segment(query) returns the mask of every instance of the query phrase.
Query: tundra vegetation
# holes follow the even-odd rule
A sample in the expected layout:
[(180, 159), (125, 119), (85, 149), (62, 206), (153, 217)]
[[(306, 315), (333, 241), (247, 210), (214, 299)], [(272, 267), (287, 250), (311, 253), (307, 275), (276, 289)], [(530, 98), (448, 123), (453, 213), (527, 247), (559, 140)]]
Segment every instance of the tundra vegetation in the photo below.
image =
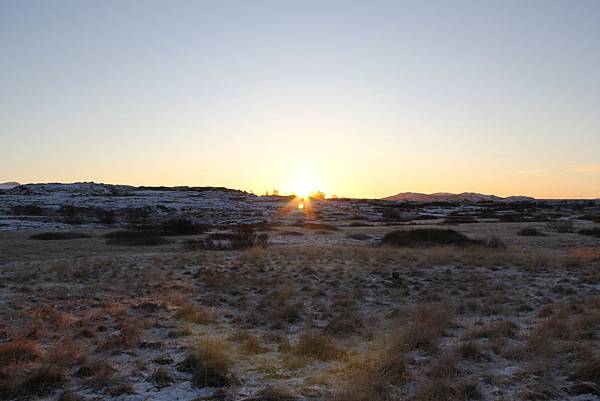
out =
[(356, 220), (225, 226), (205, 226), (174, 218), (161, 224), (144, 222), (122, 228), (43, 232), (0, 232), (0, 400), (255, 400), (290, 400), (363, 401), (386, 400), (584, 400), (600, 398), (600, 244), (593, 221), (579, 219), (569, 223), (481, 221), (455, 218), (450, 221), (388, 224), (384, 222), (355, 225)]

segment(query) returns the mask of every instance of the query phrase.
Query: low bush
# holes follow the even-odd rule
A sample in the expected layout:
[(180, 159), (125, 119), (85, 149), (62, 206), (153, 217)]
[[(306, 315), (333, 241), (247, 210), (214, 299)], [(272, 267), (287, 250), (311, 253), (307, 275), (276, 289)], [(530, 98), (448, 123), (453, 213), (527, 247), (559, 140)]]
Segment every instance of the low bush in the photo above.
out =
[(541, 231), (536, 228), (524, 228), (520, 230), (519, 230), (517, 234), (517, 235), (522, 236), (542, 236), (544, 235)]
[(96, 218), (100, 223), (106, 224), (110, 225), (115, 223), (116, 221), (116, 217), (114, 212), (112, 211), (100, 208), (96, 208), (95, 212)]
[(447, 217), (443, 220), (442, 224), (462, 224), (477, 223), (478, 221), (475, 217), (471, 216), (453, 215)]
[(63, 369), (54, 365), (41, 365), (25, 377), (23, 381), (18, 384), (16, 392), (18, 396), (44, 396), (49, 394), (54, 390), (62, 386), (65, 380), (65, 373)]
[(352, 233), (347, 235), (347, 238), (355, 240), (363, 241), (370, 240), (372, 237), (369, 235), (362, 233)]
[(184, 218), (175, 218), (164, 221), (160, 224), (160, 228), (164, 235), (172, 236), (173, 235), (195, 235), (203, 233), (210, 227), (203, 224), (199, 224), (195, 223), (188, 219)]
[(583, 229), (579, 230), (579, 233), (583, 235), (590, 236), (598, 238), (600, 238), (600, 227), (592, 227), (594, 228), (587, 229)]
[(265, 233), (258, 234), (250, 227), (239, 226), (235, 232), (225, 233), (210, 233), (206, 239), (202, 239), (187, 241), (185, 243), (186, 247), (193, 249), (202, 249), (223, 251), (226, 250), (242, 250), (257, 247), (267, 248), (269, 238), (269, 234)]
[(287, 230), (283, 231), (277, 232), (278, 235), (291, 236), (303, 236), (304, 234), (304, 233), (297, 231), (290, 230)]
[(110, 245), (139, 246), (153, 246), (166, 244), (170, 242), (169, 240), (161, 236), (159, 232), (153, 231), (123, 230), (115, 231), (105, 234), (104, 237), (107, 238), (106, 243)]
[(339, 229), (334, 225), (322, 223), (316, 223), (308, 222), (303, 224), (303, 227), (310, 230), (319, 230), (332, 231), (336, 231)]
[(481, 242), (472, 239), (454, 230), (448, 229), (439, 229), (426, 228), (422, 229), (396, 230), (386, 234), (382, 239), (382, 243), (397, 246), (425, 246), (448, 245), (454, 245), (461, 246), (481, 244)]
[(166, 387), (174, 383), (176, 380), (172, 373), (167, 369), (163, 367), (159, 367), (155, 369), (150, 378), (159, 388)]
[(573, 231), (573, 222), (570, 220), (556, 220), (548, 223), (547, 226), (549, 229), (554, 231), (558, 233), (569, 233)]
[(11, 207), (11, 212), (12, 210), (13, 215), (20, 215), (37, 216), (41, 216), (43, 212), (42, 208), (38, 206), (34, 205), (16, 205)]
[(76, 239), (91, 238), (91, 236), (87, 234), (79, 232), (69, 231), (65, 232), (61, 232), (57, 231), (58, 232), (48, 232), (31, 235), (28, 239), (41, 240), (67, 240)]

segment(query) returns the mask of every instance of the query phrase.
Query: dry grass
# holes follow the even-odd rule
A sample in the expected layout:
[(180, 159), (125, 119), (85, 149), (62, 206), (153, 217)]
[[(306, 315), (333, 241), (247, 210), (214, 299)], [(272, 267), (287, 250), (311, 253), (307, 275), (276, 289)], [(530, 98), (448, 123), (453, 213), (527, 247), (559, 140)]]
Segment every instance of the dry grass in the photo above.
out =
[(0, 365), (7, 366), (11, 364), (31, 362), (36, 360), (41, 357), (43, 353), (42, 349), (38, 343), (27, 339), (20, 339), (5, 343), (0, 345)]
[(205, 338), (193, 349), (188, 352), (186, 358), (178, 366), (178, 370), (192, 373), (191, 381), (194, 386), (201, 387), (225, 387), (230, 385), (235, 380), (230, 370), (232, 365), (232, 362), (228, 345), (222, 340), (210, 338)]
[(323, 334), (315, 333), (310, 334), (305, 334), (300, 337), (298, 342), (291, 350), (292, 354), (298, 357), (308, 358), (323, 361), (342, 358), (344, 354), (336, 345), (331, 338)]
[(447, 306), (439, 303), (432, 303), (419, 306), (413, 313), (408, 322), (399, 322), (390, 335), (390, 341), (394, 352), (403, 352), (419, 350), (430, 352), (436, 352), (438, 349), (438, 338), (443, 335), (451, 320), (452, 313)]
[(193, 305), (194, 304), (187, 304), (182, 306), (175, 312), (174, 316), (176, 319), (191, 323), (200, 324), (207, 324), (213, 322), (215, 319), (215, 315), (213, 311), (205, 307)]
[[(470, 238), (488, 238), (497, 234), (508, 246), (508, 250), (480, 247), (435, 246), (427, 248), (370, 247), (365, 244), (323, 246), (287, 245), (233, 252), (193, 251), (168, 253), (151, 249), (129, 249), (130, 255), (54, 259), (0, 266), (0, 289), (4, 302), (19, 307), (0, 309), (0, 359), (9, 365), (0, 364), (0, 400), (20, 394), (24, 400), (49, 392), (55, 400), (63, 390), (75, 389), (81, 394), (110, 398), (136, 390), (141, 393), (135, 397), (153, 399), (160, 388), (175, 385), (192, 400), (198, 390), (177, 380), (189, 380), (195, 387), (230, 386), (218, 395), (227, 400), (332, 399), (338, 401), (449, 400), (553, 397), (564, 400), (600, 390), (593, 360), (599, 355), (600, 303), (596, 291), (599, 281), (597, 248), (560, 248), (524, 251), (519, 242), (594, 240), (578, 235), (551, 235), (535, 238), (517, 237), (518, 225), (499, 232), (469, 232), (481, 225), (460, 226)], [(64, 241), (62, 245), (102, 243), (100, 233), (85, 241)], [(376, 237), (390, 229), (375, 226), (361, 229)], [(332, 232), (328, 241), (345, 240), (347, 231), (343, 226), (340, 233)], [(48, 242), (27, 241), (36, 247)], [(189, 349), (182, 363), (181, 350)], [(121, 253), (120, 247), (107, 247)]]

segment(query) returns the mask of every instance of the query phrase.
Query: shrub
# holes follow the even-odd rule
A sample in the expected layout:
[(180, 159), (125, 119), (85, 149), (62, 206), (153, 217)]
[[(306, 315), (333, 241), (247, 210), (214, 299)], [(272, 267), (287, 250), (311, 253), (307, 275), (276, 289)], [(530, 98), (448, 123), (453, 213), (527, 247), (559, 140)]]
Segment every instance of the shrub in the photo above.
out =
[(480, 242), (469, 238), (463, 234), (451, 229), (439, 229), (426, 228), (422, 229), (396, 230), (386, 234), (382, 239), (382, 243), (397, 246), (423, 246), (452, 245), (462, 246), (469, 245), (480, 244)]
[(517, 235), (522, 236), (543, 236), (544, 234), (539, 230), (535, 228), (522, 228), (524, 229), (519, 230), (517, 234)]
[(206, 225), (197, 224), (188, 219), (184, 218), (173, 218), (165, 221), (161, 223), (160, 227), (162, 232), (166, 235), (194, 235), (204, 233), (209, 227)]
[(115, 213), (112, 211), (100, 208), (97, 208), (95, 211), (96, 219), (97, 217), (98, 222), (105, 224), (114, 224), (116, 220)]
[(337, 230), (339, 229), (334, 225), (322, 223), (316, 223), (308, 222), (303, 225), (306, 229), (313, 230), (338, 231)]
[(41, 216), (43, 211), (41, 207), (34, 205), (16, 205), (11, 207), (11, 212), (12, 210), (13, 215), (22, 215), (37, 216)]
[(150, 378), (159, 388), (166, 387), (174, 383), (175, 382), (175, 378), (169, 370), (163, 367), (159, 367), (155, 369)]
[(600, 238), (600, 227), (593, 227), (595, 228), (587, 229), (583, 229), (579, 230), (579, 233), (583, 235), (592, 236), (598, 238)]
[(442, 224), (463, 224), (476, 223), (478, 222), (476, 218), (472, 216), (452, 215), (450, 215), (443, 220)]
[(80, 208), (76, 207), (72, 205), (65, 205), (61, 207), (60, 212), (63, 216), (63, 220), (66, 224), (70, 224), (74, 225), (83, 223), (83, 220), (81, 216), (79, 216)]
[(284, 230), (286, 231), (281, 231), (276, 234), (287, 236), (302, 236), (305, 234), (303, 233), (298, 231), (288, 230)]
[(189, 351), (186, 357), (178, 366), (178, 370), (192, 373), (192, 385), (199, 387), (225, 387), (231, 385), (233, 380), (230, 370), (231, 366), (231, 360), (224, 342), (212, 339), (204, 339), (196, 348)]
[(91, 236), (87, 234), (79, 232), (68, 231), (66, 232), (48, 232), (31, 235), (28, 239), (41, 240), (67, 240), (74, 239), (91, 238)]
[(158, 232), (152, 231), (122, 230), (115, 231), (105, 234), (104, 237), (107, 238), (106, 243), (110, 245), (140, 246), (151, 246), (167, 244), (169, 241), (163, 237)]
[(366, 234), (362, 233), (352, 233), (347, 235), (347, 238), (355, 240), (363, 241), (370, 240), (372, 237)]
[(556, 220), (548, 223), (547, 226), (550, 229), (558, 233), (568, 233), (573, 231), (573, 222), (570, 220)]
[(492, 236), (485, 241), (485, 245), (489, 248), (496, 249), (506, 249), (506, 246), (502, 239), (496, 236)]
[(257, 234), (251, 227), (239, 226), (235, 232), (229, 233), (212, 233), (205, 239), (195, 240), (186, 242), (185, 245), (189, 248), (193, 249), (222, 250), (242, 250), (254, 247), (261, 247), (265, 248), (268, 245), (269, 235), (265, 233)]

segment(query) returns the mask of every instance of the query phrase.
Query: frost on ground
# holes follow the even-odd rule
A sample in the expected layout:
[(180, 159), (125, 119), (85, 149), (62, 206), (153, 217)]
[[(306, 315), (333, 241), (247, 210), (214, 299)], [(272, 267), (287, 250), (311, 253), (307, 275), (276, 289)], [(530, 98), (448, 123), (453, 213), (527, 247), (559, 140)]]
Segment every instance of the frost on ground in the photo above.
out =
[[(494, 227), (503, 235), (508, 248), (473, 247), (389, 248), (347, 238), (347, 227), (328, 235), (293, 227), (303, 235), (272, 234), (275, 242), (268, 247), (236, 251), (186, 250), (179, 242), (153, 247), (117, 247), (105, 244), (98, 231), (90, 238), (46, 242), (28, 239), (29, 233), (2, 233), (0, 243), (0, 267), (0, 399), (81, 400), (357, 400), (600, 400), (600, 250), (596, 239), (582, 247), (555, 247), (559, 243), (580, 238), (576, 233), (552, 234), (540, 239), (518, 238), (511, 224), (497, 223), (493, 225), (465, 224), (457, 228), (471, 236)], [(376, 237), (391, 227), (359, 227), (362, 234)], [(304, 238), (306, 242), (277, 243), (277, 239)], [(277, 228), (280, 233), (293, 228)]]
[[(0, 400), (212, 400), (250, 401), (297, 400), (349, 401), (402, 400), (600, 400), (600, 240), (596, 235), (600, 216), (598, 204), (591, 201), (465, 204), (422, 204), (366, 200), (323, 200), (299, 210), (292, 199), (264, 197), (218, 188), (189, 189), (139, 188), (92, 184), (20, 186), (0, 194), (0, 354)], [(455, 231), (468, 236), (468, 246), (390, 247), (381, 244), (389, 231), (415, 229)]]

